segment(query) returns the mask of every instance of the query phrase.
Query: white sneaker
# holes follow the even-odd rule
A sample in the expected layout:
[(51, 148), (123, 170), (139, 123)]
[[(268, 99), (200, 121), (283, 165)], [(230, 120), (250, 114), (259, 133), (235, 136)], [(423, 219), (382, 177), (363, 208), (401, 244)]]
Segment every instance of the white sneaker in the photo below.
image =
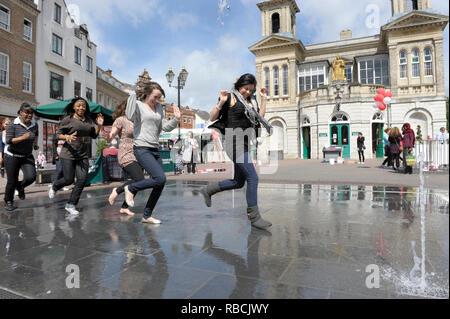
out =
[(155, 218), (151, 217), (150, 217), (147, 219), (142, 218), (142, 223), (158, 224), (159, 224), (163, 223), (159, 220)]
[(128, 186), (125, 186), (124, 190), (125, 194), (125, 200), (128, 206), (130, 207), (134, 207), (134, 195), (129, 191)]
[(79, 211), (76, 210), (75, 205), (71, 204), (66, 204), (65, 209), (67, 211), (71, 214), (69, 215), (79, 215)]
[(63, 191), (68, 191), (71, 190), (67, 187), (63, 187)]
[(56, 193), (56, 192), (53, 188), (53, 186), (52, 186), (49, 191), (48, 195), (50, 199), (53, 199), (55, 197)]
[(14, 195), (17, 196), (19, 195), (18, 191), (16, 190), (15, 189)]

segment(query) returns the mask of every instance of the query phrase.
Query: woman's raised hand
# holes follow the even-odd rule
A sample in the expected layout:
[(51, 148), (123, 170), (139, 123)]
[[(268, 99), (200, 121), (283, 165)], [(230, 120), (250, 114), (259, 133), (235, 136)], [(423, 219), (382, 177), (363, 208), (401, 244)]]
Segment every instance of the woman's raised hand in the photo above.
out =
[(265, 88), (261, 88), (260, 90), (260, 94), (261, 98), (267, 98), (267, 89)]
[(171, 104), (171, 105), (173, 109), (174, 113), (174, 116), (178, 119), (182, 118), (181, 117), (181, 113), (180, 110), (176, 104), (174, 103)]
[(104, 118), (102, 114), (100, 113), (97, 115), (96, 122), (98, 126), (102, 126), (104, 122)]
[(220, 93), (220, 102), (225, 103), (227, 101), (228, 97), (228, 91), (226, 90), (221, 90)]

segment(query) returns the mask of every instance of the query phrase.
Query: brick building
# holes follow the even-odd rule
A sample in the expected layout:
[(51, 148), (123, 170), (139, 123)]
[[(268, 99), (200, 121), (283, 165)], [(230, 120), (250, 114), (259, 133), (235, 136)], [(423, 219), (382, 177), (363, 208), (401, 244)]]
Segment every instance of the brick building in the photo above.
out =
[[(182, 130), (183, 129), (194, 129), (195, 127), (195, 120), (196, 116), (195, 111), (191, 110), (187, 105), (184, 109), (182, 106), (180, 110), (181, 112), (181, 117), (180, 121)], [(173, 108), (172, 106), (167, 104), (163, 104), (165, 111), (165, 118), (169, 120), (174, 118)]]
[(26, 102), (33, 106), (37, 104), (35, 93), (36, 84), (35, 79), (36, 29), (36, 22), (39, 12), (36, 5), (32, 0), (0, 0), (0, 122), (5, 116), (12, 117), (16, 117), (18, 109), (23, 102)]

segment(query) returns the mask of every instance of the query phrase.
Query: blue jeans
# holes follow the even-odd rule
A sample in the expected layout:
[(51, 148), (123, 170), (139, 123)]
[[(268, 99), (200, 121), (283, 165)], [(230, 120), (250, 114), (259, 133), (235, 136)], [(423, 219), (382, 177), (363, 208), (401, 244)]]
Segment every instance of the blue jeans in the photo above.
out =
[(63, 172), (61, 159), (57, 159), (55, 163), (56, 164), (56, 168), (55, 173), (53, 177), (53, 184), (54, 184), (60, 179), (63, 177)]
[(134, 148), (134, 154), (140, 166), (146, 170), (151, 177), (128, 185), (129, 191), (134, 194), (142, 190), (153, 188), (144, 210), (144, 219), (151, 217), (154, 208), (164, 188), (166, 182), (166, 178), (163, 167), (161, 155), (157, 149), (143, 148)]
[(219, 186), (222, 191), (226, 190), (239, 189), (243, 187), (247, 180), (247, 185), (246, 198), (248, 207), (252, 207), (257, 206), (258, 202), (257, 199), (258, 183), (259, 179), (257, 174), (253, 163), (250, 157), (248, 151), (237, 157), (234, 163), (234, 179), (230, 180), (226, 180), (219, 182)]

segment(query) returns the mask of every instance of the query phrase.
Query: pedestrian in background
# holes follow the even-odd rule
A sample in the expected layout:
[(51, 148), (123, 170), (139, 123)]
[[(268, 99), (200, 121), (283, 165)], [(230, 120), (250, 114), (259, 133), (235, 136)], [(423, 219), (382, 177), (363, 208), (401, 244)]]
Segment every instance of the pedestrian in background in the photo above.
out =
[(406, 157), (412, 154), (415, 144), (415, 134), (411, 127), (409, 123), (405, 123), (402, 127), (402, 132), (403, 136), (402, 140), (403, 152), (403, 163), (404, 171), (405, 175), (407, 173), (412, 174), (413, 170), (413, 167), (407, 165)]
[(402, 150), (401, 145), (402, 140), (402, 136), (398, 127), (394, 127), (390, 130), (389, 135), (389, 141), (391, 158), (393, 169), (396, 170), (400, 167), (400, 154)]
[(60, 154), (65, 141), (63, 140), (58, 139), (58, 137), (56, 133), (53, 136), (53, 150), (54, 148), (53, 155), (53, 164), (57, 166), (56, 167), (55, 173), (53, 177), (53, 183), (54, 183), (58, 180), (63, 177), (62, 165), (61, 163)]
[(4, 118), (2, 123), (1, 126), (1, 134), (0, 143), (1, 147), (0, 158), (0, 166), (1, 170), (0, 173), (2, 178), (4, 178), (4, 171), (5, 173), (4, 166), (4, 152), (6, 145), (6, 129), (7, 125), (11, 122), (11, 119), (9, 118)]
[(196, 164), (200, 162), (199, 146), (197, 141), (194, 137), (193, 132), (189, 132), (187, 137), (184, 141), (183, 148), (184, 146), (183, 156), (183, 160), (187, 165), (187, 173), (190, 174), (195, 174), (196, 172)]
[(359, 164), (364, 164), (365, 160), (364, 153), (364, 151), (366, 148), (364, 144), (365, 140), (365, 138), (361, 132), (359, 132), (357, 140), (357, 144), (359, 159)]
[(443, 144), (449, 139), (449, 135), (446, 131), (445, 127), (441, 127), (439, 132), (436, 136), (436, 140), (437, 140), (442, 144)]
[[(384, 131), (383, 135), (384, 151), (386, 159), (383, 162), (381, 166), (383, 168), (392, 168), (392, 163), (390, 151), (389, 142), (389, 136), (390, 128), (386, 128)], [(386, 165), (387, 163), (387, 167)]]

